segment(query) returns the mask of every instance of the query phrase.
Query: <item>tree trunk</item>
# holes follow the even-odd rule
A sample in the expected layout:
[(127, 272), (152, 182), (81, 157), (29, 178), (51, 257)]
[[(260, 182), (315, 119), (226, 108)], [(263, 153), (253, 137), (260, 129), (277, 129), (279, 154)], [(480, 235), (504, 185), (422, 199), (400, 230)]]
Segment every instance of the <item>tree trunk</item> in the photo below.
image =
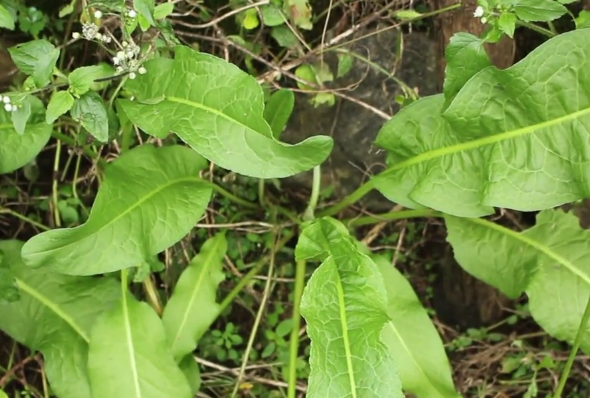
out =
[[(496, 289), (474, 278), (465, 272), (454, 260), (452, 252), (449, 248), (447, 257), (441, 262), (442, 268), (439, 283), (435, 289), (435, 307), (442, 321), (465, 327), (475, 327), (494, 324), (503, 317), (502, 307), (509, 305), (509, 300)], [(437, 72), (439, 92), (442, 92), (446, 64), (444, 56), (446, 47), (454, 34), (458, 32), (466, 32), (478, 36), (484, 33), (486, 25), (482, 24), (479, 18), (474, 18), (473, 13), (477, 5), (477, 0), (462, 0), (462, 7), (442, 14), (436, 19), (434, 32), (438, 41), (437, 54), (438, 59)], [(497, 43), (486, 45), (486, 50), (493, 64), (497, 67), (503, 69), (512, 65), (514, 59), (515, 47), (514, 40), (505, 37)], [(457, 0), (431, 0), (432, 9), (437, 10), (455, 4)]]

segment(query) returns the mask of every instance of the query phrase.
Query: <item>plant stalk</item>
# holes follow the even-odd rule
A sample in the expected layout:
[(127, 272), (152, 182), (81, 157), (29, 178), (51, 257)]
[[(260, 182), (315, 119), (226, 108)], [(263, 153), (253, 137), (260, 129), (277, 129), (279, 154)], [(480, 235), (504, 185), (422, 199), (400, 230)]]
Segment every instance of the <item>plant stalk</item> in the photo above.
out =
[(587, 328), (588, 322), (590, 318), (590, 296), (586, 305), (585, 310), (583, 314), (582, 319), (575, 338), (574, 342), (563, 371), (560, 377), (560, 379), (553, 398), (561, 398), (564, 389), (572, 367), (574, 361), (581, 344), (583, 338)]
[(302, 218), (306, 221), (310, 221), (315, 218), (314, 214), (319, 200), (319, 196), (321, 187), (321, 166), (318, 165), (313, 168), (313, 175), (312, 190), (309, 202), (307, 207)]
[(443, 213), (430, 209), (418, 209), (416, 210), (403, 210), (369, 216), (359, 217), (351, 219), (342, 220), (342, 223), (351, 227), (357, 227), (374, 224), (385, 221), (391, 221), (403, 219), (430, 217), (441, 217)]
[(374, 189), (374, 183), (372, 179), (370, 179), (362, 185), (349, 195), (339, 202), (334, 205), (323, 210), (318, 213), (317, 218), (332, 216), (355, 203)]
[(294, 290), (293, 313), (292, 317), (293, 323), (290, 337), (289, 352), (289, 358), (288, 389), (287, 398), (296, 398), (297, 388), (297, 361), (299, 349), (299, 331), (301, 323), (300, 306), (305, 283), (305, 279), (306, 261), (297, 261), (296, 266), (296, 273)]

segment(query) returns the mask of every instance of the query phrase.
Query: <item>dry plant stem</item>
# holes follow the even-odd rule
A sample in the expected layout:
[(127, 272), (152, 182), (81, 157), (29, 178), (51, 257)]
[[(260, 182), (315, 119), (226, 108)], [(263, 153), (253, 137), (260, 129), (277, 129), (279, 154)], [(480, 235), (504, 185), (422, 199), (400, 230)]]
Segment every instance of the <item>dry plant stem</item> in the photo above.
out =
[(271, 2), (268, 0), (262, 0), (255, 3), (248, 4), (242, 7), (233, 10), (227, 13), (204, 24), (191, 24), (183, 21), (175, 20), (174, 19), (174, 23), (192, 28), (193, 29), (202, 29), (214, 26), (220, 22), (230, 17), (252, 8), (255, 8), (263, 5), (267, 5)]
[[(244, 288), (258, 273), (262, 269), (269, 259), (270, 256), (265, 256), (256, 263), (250, 270), (247, 274), (242, 277), (238, 283), (223, 300), (220, 305), (218, 314), (220, 314), (232, 303), (235, 298)], [(294, 236), (294, 232), (290, 232), (284, 236), (282, 240), (275, 246), (275, 252), (277, 252)]]
[(296, 273), (294, 291), (293, 313), (292, 317), (293, 323), (290, 337), (289, 348), (288, 389), (287, 398), (296, 398), (297, 376), (297, 362), (299, 347), (299, 331), (301, 322), (300, 309), (301, 300), (305, 283), (305, 279), (306, 261), (297, 261), (296, 266)]
[(561, 398), (565, 385), (567, 381), (574, 361), (577, 353), (581, 345), (583, 337), (586, 333), (589, 319), (590, 319), (590, 296), (586, 305), (585, 310), (583, 314), (582, 319), (575, 338), (574, 343), (569, 355), (563, 371), (560, 377), (559, 383), (553, 396), (555, 398)]
[(265, 285), (261, 302), (255, 318), (245, 351), (244, 351), (242, 363), (240, 369), (231, 398), (236, 397), (245, 372), (249, 357), (263, 314), (266, 309), (266, 303), (269, 297), (271, 284), (272, 283), (271, 278), (274, 272), (275, 260), (275, 255), (277, 251), (277, 235), (273, 236), (274, 243), (271, 250), (271, 254), (267, 276), (268, 278)]
[[(201, 358), (195, 357), (195, 361), (200, 364), (204, 366), (219, 370), (219, 371), (224, 372), (230, 373), (236, 376), (239, 374), (239, 371), (234, 369), (228, 368)], [(259, 383), (264, 384), (271, 385), (276, 387), (287, 388), (287, 383), (268, 379), (256, 376), (250, 376), (249, 379)], [(296, 387), (298, 391), (305, 393), (308, 390), (303, 386), (298, 386)]]
[(301, 65), (312, 56), (320, 54), (328, 49), (351, 44), (355, 42), (382, 32), (393, 29), (396, 29), (405, 24), (414, 22), (426, 18), (438, 15), (461, 7), (460, 2), (447, 7), (442, 8), (438, 10), (422, 14), (416, 18), (407, 20), (385, 28), (356, 38), (347, 42), (339, 44), (342, 41), (380, 17), (386, 11), (394, 7), (397, 3), (393, 1), (386, 6), (382, 8), (379, 12), (355, 25), (346, 31), (328, 41), (328, 42), (309, 53), (305, 56), (290, 62), (279, 68), (273, 68), (274, 70), (265, 73), (257, 78), (258, 83), (273, 81), (279, 74), (283, 74)]

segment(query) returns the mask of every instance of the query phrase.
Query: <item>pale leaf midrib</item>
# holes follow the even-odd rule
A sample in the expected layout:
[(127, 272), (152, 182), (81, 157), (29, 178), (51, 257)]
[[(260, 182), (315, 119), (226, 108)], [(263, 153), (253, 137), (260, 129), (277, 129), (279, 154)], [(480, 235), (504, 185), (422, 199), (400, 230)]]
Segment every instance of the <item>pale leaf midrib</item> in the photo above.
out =
[(77, 324), (74, 319), (67, 314), (57, 305), (40, 292), (30, 286), (23, 280), (15, 277), (18, 287), (31, 296), (37, 300), (70, 326), (86, 343), (89, 343), (90, 339), (82, 329), (82, 327)]
[[(192, 176), (188, 177), (184, 177), (172, 180), (165, 183), (138, 200), (118, 215), (100, 227), (88, 232), (81, 238), (60, 246), (56, 248), (54, 247), (41, 251), (37, 251), (32, 254), (36, 255), (40, 255), (45, 253), (63, 249), (76, 244), (90, 236), (96, 234), (110, 226), (129, 214), (157, 194), (177, 184), (189, 181), (202, 182), (201, 178)], [(75, 230), (78, 228), (82, 229), (85, 224), (71, 230)], [(208, 185), (205, 182), (204, 185)]]
[(436, 383), (434, 383), (430, 376), (424, 370), (420, 364), (412, 353), (412, 352), (409, 348), (393, 323), (394, 322), (390, 320), (388, 323), (390, 326), (393, 332), (398, 338), (403, 348), (407, 353), (412, 360), (412, 361), (419, 370), (419, 371), (429, 383), (433, 388), (433, 389), (437, 391), (444, 397), (444, 393), (438, 390)]
[(336, 286), (338, 297), (340, 324), (342, 331), (343, 341), (345, 352), (346, 362), (348, 370), (349, 382), (350, 382), (352, 398), (357, 398), (356, 387), (356, 383), (352, 361), (352, 354), (350, 348), (350, 340), (348, 335), (346, 311), (344, 297), (344, 291), (342, 285), (342, 281), (337, 266), (333, 260), (332, 260), (335, 270), (337, 280), (336, 282)]
[(182, 321), (177, 330), (178, 330), (173, 340), (173, 345), (175, 345), (180, 337), (187, 321), (192, 308), (195, 302), (195, 298), (206, 276), (206, 272), (209, 268), (212, 263), (212, 258), (216, 257), (218, 246), (223, 242), (218, 239), (210, 252), (206, 256), (205, 261), (205, 265), (201, 271), (198, 279), (191, 293), (189, 303), (186, 307), (186, 310), (183, 315)]
[(378, 176), (383, 176), (391, 172), (393, 172), (430, 160), (464, 151), (474, 149), (506, 140), (529, 134), (541, 129), (551, 127), (558, 124), (567, 122), (589, 114), (590, 114), (590, 107), (571, 113), (567, 115), (552, 119), (532, 125), (501, 133), (483, 137), (470, 141), (452, 145), (424, 152), (420, 154), (400, 162), (386, 169)]
[(142, 397), (140, 386), (136, 360), (135, 359), (135, 350), (134, 346), (133, 341), (132, 331), (131, 331), (129, 314), (127, 302), (127, 291), (123, 287), (122, 292), (122, 300), (121, 300), (124, 318), (125, 337), (127, 342), (129, 358), (135, 392), (136, 398), (140, 398)]
[(560, 255), (541, 243), (534, 240), (525, 235), (484, 219), (477, 219), (469, 218), (468, 220), (472, 222), (497, 231), (527, 244), (537, 250), (553, 259), (565, 267), (572, 273), (580, 278), (590, 287), (590, 277), (578, 269), (575, 264)]
[(182, 104), (206, 111), (212, 113), (217, 116), (221, 117), (235, 124), (248, 131), (251, 131), (255, 133), (263, 136), (274, 141), (271, 137), (269, 137), (265, 134), (260, 133), (248, 126), (226, 114), (216, 109), (197, 102), (182, 98), (173, 96), (165, 96), (165, 99), (171, 102), (174, 102)]

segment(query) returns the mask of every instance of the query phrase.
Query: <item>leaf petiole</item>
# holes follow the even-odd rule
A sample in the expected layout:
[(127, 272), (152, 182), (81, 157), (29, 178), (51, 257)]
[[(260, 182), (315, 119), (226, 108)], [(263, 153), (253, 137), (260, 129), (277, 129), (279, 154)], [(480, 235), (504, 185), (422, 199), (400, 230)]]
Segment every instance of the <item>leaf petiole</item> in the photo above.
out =
[(554, 395), (552, 396), (555, 398), (561, 398), (561, 395), (564, 389), (570, 373), (572, 366), (582, 342), (583, 337), (586, 334), (588, 322), (590, 319), (590, 296), (589, 298), (579, 326), (574, 342), (563, 371), (560, 377), (560, 379)]

